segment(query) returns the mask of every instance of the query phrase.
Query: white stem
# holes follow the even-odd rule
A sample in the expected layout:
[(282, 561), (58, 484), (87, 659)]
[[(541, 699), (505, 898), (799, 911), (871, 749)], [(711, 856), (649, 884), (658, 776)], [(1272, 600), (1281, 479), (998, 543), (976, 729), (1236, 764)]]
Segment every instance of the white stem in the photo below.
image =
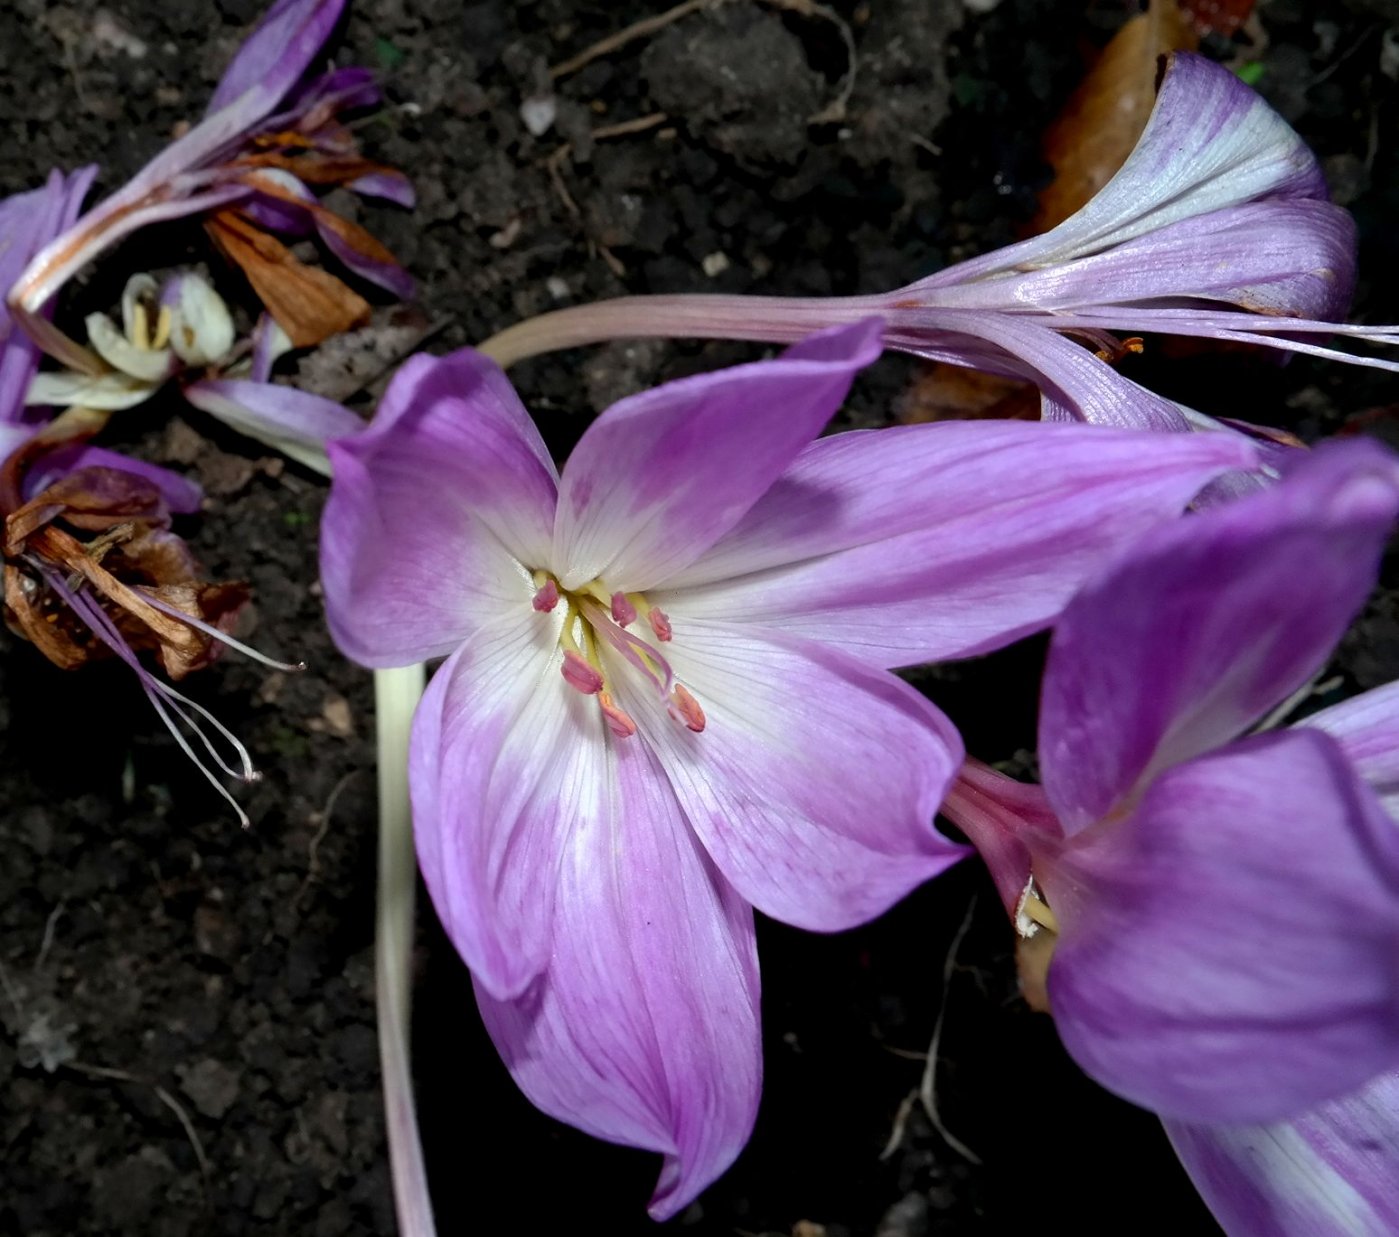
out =
[(424, 665), (375, 671), (379, 806), (379, 864), (376, 933), (376, 995), (380, 1051), (391, 1170), (400, 1237), (435, 1237), (435, 1227), (417, 1125), (410, 1061), (412, 962), (416, 868), (408, 787), (407, 761), (411, 720), (426, 683)]

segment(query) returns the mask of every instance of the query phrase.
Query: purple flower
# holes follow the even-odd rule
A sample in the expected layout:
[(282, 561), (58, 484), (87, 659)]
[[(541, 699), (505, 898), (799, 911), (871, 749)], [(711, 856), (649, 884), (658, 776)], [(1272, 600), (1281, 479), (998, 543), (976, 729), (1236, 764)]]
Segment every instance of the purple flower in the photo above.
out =
[(1355, 279), (1355, 227), (1347, 212), (1329, 202), (1317, 161), (1290, 127), (1229, 70), (1182, 51), (1169, 57), (1156, 104), (1141, 140), (1124, 166), (1079, 212), (1047, 233), (957, 265), (892, 292), (843, 298), (796, 298), (708, 295), (633, 297), (557, 311), (507, 329), (482, 347), (504, 364), (538, 352), (605, 339), (652, 336), (691, 336), (788, 341), (825, 326), (875, 313), (886, 319), (886, 346), (927, 358), (1036, 382), (1044, 394), (1044, 419), (1079, 419), (1109, 425), (1185, 430), (1199, 417), (1118, 375), (1110, 362), (1141, 345), (1113, 333), (1149, 331), (1256, 343), (1394, 369), (1399, 363), (1336, 352), (1305, 340), (1340, 333), (1392, 343), (1394, 330), (1335, 324), (1349, 306)]
[(330, 444), (333, 482), (322, 530), (322, 571), (330, 626), (342, 650), (362, 664), (381, 668), (446, 656), (415, 718), (410, 766), (419, 862), (440, 917), (474, 975), (484, 1020), (518, 1084), (539, 1107), (598, 1136), (662, 1152), (667, 1157), (651, 1211), (673, 1215), (728, 1165), (748, 1136), (759, 1092), (758, 974), (751, 908), (804, 928), (830, 932), (867, 920), (965, 853), (933, 830), (933, 814), (963, 755), (948, 719), (888, 669), (985, 651), (1047, 624), (1102, 557), (1180, 509), (1211, 476), (1253, 462), (1253, 447), (1232, 435), (1154, 436), (1072, 426), (944, 423), (817, 438), (859, 369), (880, 353), (877, 321), (815, 335), (778, 358), (669, 384), (615, 404), (588, 429), (559, 476), (531, 420), (497, 367), (471, 350), (406, 363), (365, 433)]
[(74, 369), (103, 373), (99, 360), (52, 327), (30, 318), (79, 268), (127, 234), (151, 223), (203, 213), (217, 242), (237, 262), (297, 346), (307, 346), (354, 323), (367, 312), (367, 304), (327, 272), (302, 267), (264, 228), (296, 234), (314, 229), (344, 264), (401, 297), (411, 295), (412, 281), (387, 251), (362, 228), (322, 208), (307, 185), (342, 185), (411, 206), (412, 190), (402, 174), (361, 157), (351, 132), (336, 119), (343, 111), (375, 105), (379, 96), (367, 69), (335, 70), (298, 85), (340, 16), (345, 0), (277, 0), (228, 67), (202, 121), (156, 156), (127, 184), (54, 238), (7, 287), (9, 303), (46, 350)]
[(1318, 727), (1240, 736), (1317, 672), (1365, 599), (1399, 506), (1399, 462), (1377, 446), (1358, 442), (1326, 447), (1303, 459), (1280, 485), (1151, 533), (1075, 597), (1056, 625), (1045, 674), (1040, 722), (1041, 798), (1024, 786), (1002, 795), (991, 772), (976, 768), (943, 808), (981, 846), (1023, 933), (1022, 970), (1032, 988), (1047, 975), (1047, 1001), (1065, 1046), (1084, 1069), (1110, 1089), (1167, 1117), (1199, 1123), (1268, 1122), (1349, 1092), (1399, 1062), (1399, 832), (1341, 743)]
[[(1167, 1133), (1200, 1192), (1227, 1231), (1245, 1237), (1314, 1237), (1319, 1234), (1353, 1234), (1357, 1237), (1387, 1237), (1399, 1230), (1399, 1198), (1393, 1186), (1399, 1175), (1399, 1071), (1390, 1070), (1350, 1094), (1285, 1120), (1253, 1126), (1210, 1126), (1167, 1120)], [(1391, 684), (1313, 715), (1301, 724), (1332, 734), (1357, 773), (1375, 790), (1392, 821), (1399, 822), (1399, 684)]]

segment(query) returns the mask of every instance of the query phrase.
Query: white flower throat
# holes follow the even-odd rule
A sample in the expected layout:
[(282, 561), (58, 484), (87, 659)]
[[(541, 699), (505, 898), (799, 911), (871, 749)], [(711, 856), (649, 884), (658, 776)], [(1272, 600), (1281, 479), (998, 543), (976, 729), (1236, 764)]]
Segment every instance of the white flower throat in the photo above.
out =
[[(636, 734), (636, 723), (616, 702), (603, 669), (598, 642), (603, 640), (652, 684), (666, 704), (670, 716), (696, 733), (705, 730), (705, 714), (693, 695), (675, 679), (670, 664), (656, 645), (672, 640), (671, 622), (661, 608), (651, 605), (643, 594), (612, 591), (598, 578), (573, 590), (562, 589), (553, 573), (534, 570), (532, 577), (536, 590), (531, 603), (536, 611), (551, 612), (562, 602), (566, 607), (559, 639), (564, 655), (561, 671), (566, 683), (583, 694), (596, 695), (607, 727), (620, 739)], [(628, 629), (644, 621), (656, 644)]]

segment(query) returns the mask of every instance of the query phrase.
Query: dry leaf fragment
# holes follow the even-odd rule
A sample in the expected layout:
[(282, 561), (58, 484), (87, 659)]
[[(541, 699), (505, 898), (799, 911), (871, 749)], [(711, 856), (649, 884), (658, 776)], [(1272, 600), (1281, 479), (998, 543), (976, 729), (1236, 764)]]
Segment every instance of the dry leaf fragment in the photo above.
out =
[(1037, 420), (1040, 415), (1040, 396), (1035, 384), (934, 361), (924, 366), (900, 398), (897, 410), (898, 421), (907, 424), (947, 420), (1000, 419)]

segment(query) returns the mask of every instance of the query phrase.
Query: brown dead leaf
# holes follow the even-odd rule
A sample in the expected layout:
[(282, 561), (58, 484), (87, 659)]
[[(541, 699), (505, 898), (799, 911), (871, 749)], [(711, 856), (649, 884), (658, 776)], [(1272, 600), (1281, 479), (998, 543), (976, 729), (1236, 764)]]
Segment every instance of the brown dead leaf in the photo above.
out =
[(934, 362), (924, 366), (900, 398), (896, 407), (897, 420), (906, 424), (946, 420), (1009, 419), (1037, 420), (1040, 415), (1040, 394), (1033, 383), (998, 376), (944, 363)]
[(1038, 233), (1054, 227), (1082, 207), (1121, 167), (1142, 133), (1155, 101), (1158, 57), (1177, 49), (1193, 50), (1199, 41), (1194, 28), (1175, 0), (1152, 0), (1148, 11), (1128, 21), (1110, 41), (1046, 133), (1041, 147), (1045, 158), (1055, 170), (1055, 179), (1041, 194), (1031, 231)]
[(241, 268), (269, 312), (298, 348), (313, 346), (332, 336), (361, 324), (369, 319), (370, 305), (331, 273), (301, 263), (284, 244), (228, 209), (214, 214), (205, 219), (205, 227), (223, 254)]

